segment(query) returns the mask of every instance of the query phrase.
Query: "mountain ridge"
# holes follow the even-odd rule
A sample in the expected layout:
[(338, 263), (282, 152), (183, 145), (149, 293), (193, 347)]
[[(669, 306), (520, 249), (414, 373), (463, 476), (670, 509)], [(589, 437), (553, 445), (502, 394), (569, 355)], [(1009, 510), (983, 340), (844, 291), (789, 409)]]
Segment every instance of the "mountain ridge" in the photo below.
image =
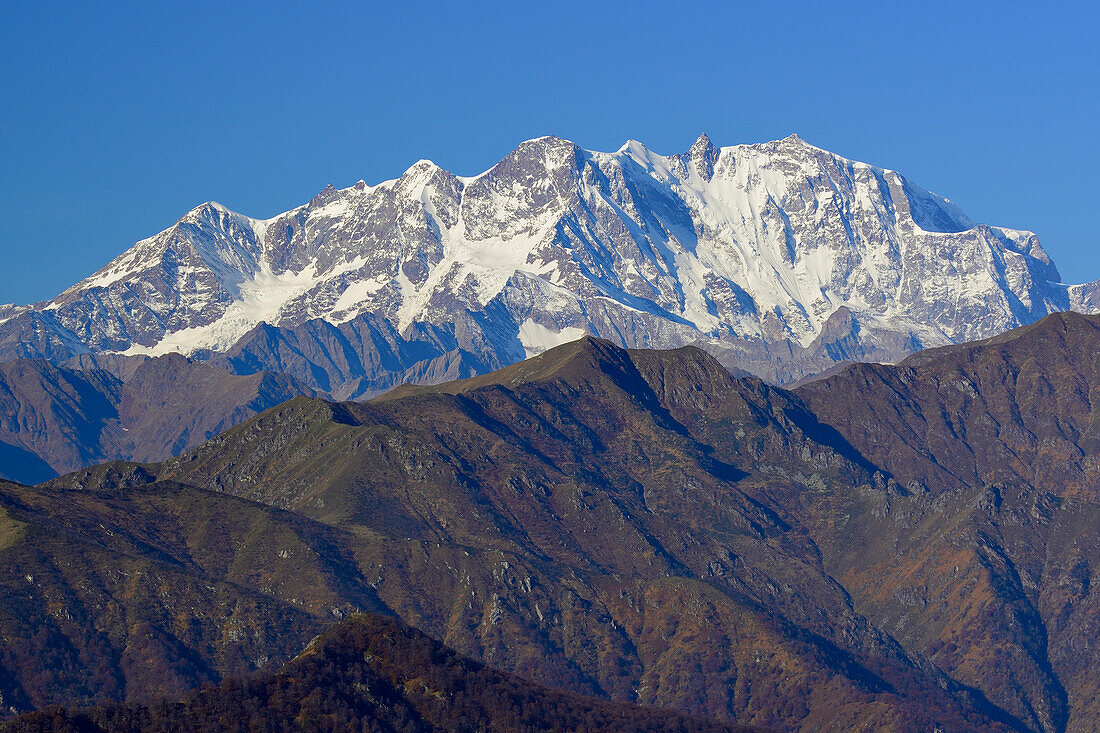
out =
[(764, 733), (771, 729), (730, 725), (653, 708), (646, 708), (572, 695), (485, 667), (400, 622), (368, 613), (356, 613), (311, 641), (302, 652), (276, 671), (205, 687), (178, 701), (162, 700), (131, 705), (103, 705), (81, 711), (47, 709), (0, 724), (5, 733), (39, 731), (92, 733), (99, 731), (222, 731), (235, 724), (251, 730), (350, 730), (435, 731), (466, 730), (503, 731), (566, 730)]
[(43, 359), (20, 359), (0, 364), (0, 477), (33, 484), (89, 465), (115, 459), (142, 461), (162, 460), (177, 454), (272, 406), (299, 394), (317, 394), (290, 376), (263, 370), (247, 376), (233, 374), (212, 365), (196, 363), (176, 353), (154, 358), (129, 358), (111, 364), (110, 358), (85, 356), (83, 368), (55, 365)]
[(308, 387), (344, 398), (370, 397), (405, 381), (436, 381), (486, 372), (590, 332), (627, 347), (665, 348), (696, 344), (724, 361), (775, 382), (796, 381), (844, 360), (894, 361), (919, 348), (988, 337), (1058, 310), (1096, 309), (1096, 285), (1066, 286), (1033, 233), (975, 223), (946, 200), (889, 171), (836, 156), (793, 135), (778, 141), (718, 148), (703, 134), (685, 154), (662, 156), (631, 140), (613, 154), (588, 151), (552, 135), (527, 141), (478, 176), (460, 177), (422, 159), (396, 179), (337, 190), (330, 186), (302, 206), (261, 222), (211, 202), (195, 208), (166, 231), (142, 241), (91, 276), (48, 302), (8, 308), (0, 316), (0, 359), (32, 355), (60, 361), (85, 351), (157, 354), (172, 351), (221, 359), (232, 370), (287, 368), (308, 376)]
[[(33, 487), (0, 486), (0, 550), (19, 570), (0, 576), (0, 623), (14, 643), (0, 646), (5, 701), (86, 700), (105, 671), (115, 698), (155, 685), (126, 649), (150, 649), (150, 668), (168, 675), (176, 688), (291, 654), (305, 632), (331, 622), (336, 612), (367, 606), (394, 615), (468, 656), (572, 692), (671, 708), (721, 720), (805, 730), (870, 728), (1042, 731), (1078, 730), (1095, 717), (1099, 591), (1092, 582), (1100, 540), (1095, 481), (1100, 434), (1091, 396), (1100, 384), (1095, 344), (1100, 316), (1056, 315), (987, 342), (937, 352), (915, 365), (856, 364), (791, 392), (754, 378), (733, 378), (714, 357), (692, 346), (670, 351), (628, 350), (592, 336), (459, 384), (410, 388), (363, 403), (297, 397), (268, 410), (177, 457), (158, 464), (103, 464)], [(250, 628), (268, 629), (267, 617), (295, 618), (294, 632), (247, 636), (247, 656), (218, 615), (171, 612), (212, 592)], [(34, 640), (44, 634), (65, 649), (65, 683), (34, 673)], [(119, 562), (161, 579), (162, 597), (111, 574)], [(150, 626), (114, 624), (107, 597)], [(100, 618), (112, 635), (89, 637), (74, 618)], [(60, 593), (70, 616), (32, 611)], [(93, 640), (111, 663), (104, 671), (84, 651)], [(95, 581), (87, 588), (71, 581), (73, 563)]]

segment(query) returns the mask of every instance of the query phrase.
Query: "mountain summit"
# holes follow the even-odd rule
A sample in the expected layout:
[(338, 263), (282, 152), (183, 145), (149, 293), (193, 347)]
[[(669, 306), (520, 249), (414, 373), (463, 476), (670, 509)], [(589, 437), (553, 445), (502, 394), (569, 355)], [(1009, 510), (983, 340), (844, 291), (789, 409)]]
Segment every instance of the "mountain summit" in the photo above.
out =
[(406, 381), (436, 381), (486, 372), (589, 333), (627, 347), (664, 348), (695, 344), (722, 360), (779, 383), (796, 380), (846, 360), (895, 361), (916, 349), (985, 338), (1063, 310), (1092, 311), (1097, 285), (1067, 286), (1033, 233), (977, 224), (946, 199), (917, 186), (898, 173), (854, 162), (808, 144), (796, 135), (774, 142), (718, 148), (703, 133), (686, 153), (664, 156), (633, 140), (614, 153), (591, 152), (556, 136), (528, 140), (480, 176), (460, 177), (422, 159), (395, 180), (322, 191), (307, 204), (268, 220), (254, 220), (211, 202), (194, 209), (165, 231), (138, 243), (97, 272), (48, 302), (0, 309), (0, 358), (42, 357), (61, 362), (83, 352), (158, 355), (170, 352), (217, 359), (236, 372), (278, 368), (339, 397), (363, 397)]

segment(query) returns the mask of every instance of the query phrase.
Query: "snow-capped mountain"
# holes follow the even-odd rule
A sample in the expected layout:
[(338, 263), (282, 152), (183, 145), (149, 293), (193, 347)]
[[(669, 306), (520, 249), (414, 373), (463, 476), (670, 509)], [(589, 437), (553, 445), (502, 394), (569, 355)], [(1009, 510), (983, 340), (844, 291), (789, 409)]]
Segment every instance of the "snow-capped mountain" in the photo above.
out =
[(1063, 309), (1094, 310), (1097, 285), (1066, 286), (1033, 233), (975, 224), (946, 199), (914, 185), (897, 173), (835, 156), (794, 136), (768, 143), (718, 148), (703, 134), (685, 154), (661, 156), (632, 140), (615, 153), (590, 152), (550, 136), (527, 141), (484, 174), (460, 178), (423, 159), (395, 180), (323, 191), (308, 204), (268, 220), (250, 219), (211, 201), (51, 300), (32, 306), (0, 306), (0, 356), (44, 356), (58, 362), (84, 352), (153, 355), (175, 352), (221, 360), (236, 371), (279, 367), (339, 396), (363, 396), (407, 378), (430, 380), (488, 370), (591, 332), (627, 347), (703, 346), (726, 362), (776, 381), (793, 381), (844, 359), (895, 360), (919, 348), (987, 337)]

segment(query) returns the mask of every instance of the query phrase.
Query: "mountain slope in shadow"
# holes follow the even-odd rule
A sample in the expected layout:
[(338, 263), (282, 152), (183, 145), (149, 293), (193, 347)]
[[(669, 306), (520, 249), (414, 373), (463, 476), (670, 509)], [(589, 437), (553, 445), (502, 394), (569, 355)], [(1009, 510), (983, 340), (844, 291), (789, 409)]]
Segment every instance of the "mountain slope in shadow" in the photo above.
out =
[(494, 670), (461, 655), (402, 623), (372, 614), (357, 614), (343, 621), (309, 644), (305, 650), (277, 671), (203, 688), (177, 701), (104, 705), (84, 711), (49, 709), (33, 713), (0, 726), (11, 733), (36, 731), (73, 732), (274, 730), (491, 731), (530, 731), (545, 730), (711, 732), (749, 733), (764, 729), (727, 725), (657, 709), (608, 702), (556, 691)]

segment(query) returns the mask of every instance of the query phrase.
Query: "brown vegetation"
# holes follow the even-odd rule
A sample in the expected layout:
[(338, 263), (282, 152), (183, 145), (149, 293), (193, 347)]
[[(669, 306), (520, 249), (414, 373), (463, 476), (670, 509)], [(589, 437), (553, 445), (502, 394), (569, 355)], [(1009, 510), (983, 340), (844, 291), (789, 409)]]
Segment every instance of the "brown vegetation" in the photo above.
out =
[[(365, 405), (295, 398), (179, 457), (158, 465), (116, 464), (74, 474), (33, 489), (10, 486), (2, 496), (12, 541), (1, 549), (10, 596), (0, 602), (4, 704), (20, 709), (49, 703), (137, 697), (221, 678), (288, 656), (339, 613), (371, 608), (395, 615), (468, 656), (562, 690), (685, 711), (710, 718), (793, 729), (960, 730), (1066, 730), (1095, 717), (1097, 612), (1092, 563), (1097, 551), (1093, 391), (1100, 388), (1094, 345), (1098, 319), (1058, 315), (998, 340), (926, 355), (896, 367), (857, 365), (792, 393), (731, 375), (700, 351), (628, 352), (589, 338), (486, 376), (433, 388), (407, 388)], [(57, 656), (42, 668), (66, 670), (53, 678), (32, 663), (41, 653)]]

